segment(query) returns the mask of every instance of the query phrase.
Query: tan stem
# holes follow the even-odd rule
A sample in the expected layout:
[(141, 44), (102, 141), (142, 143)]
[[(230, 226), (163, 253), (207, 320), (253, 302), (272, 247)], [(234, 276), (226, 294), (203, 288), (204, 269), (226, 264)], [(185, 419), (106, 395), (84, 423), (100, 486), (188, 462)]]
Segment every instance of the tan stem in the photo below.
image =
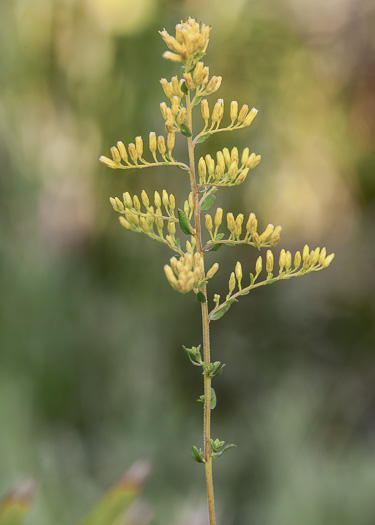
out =
[[(207, 494), (209, 517), (209, 525), (215, 525), (214, 497), (212, 467), (212, 459), (210, 439), (211, 439), (210, 421), (211, 413), (211, 377), (204, 373), (204, 430), (203, 434), (204, 442), (204, 447), (205, 469)], [(189, 170), (192, 194), (193, 194), (195, 226), (195, 236), (198, 252), (202, 252), (201, 225), (200, 217), (199, 194), (196, 183), (194, 153), (194, 146), (192, 136), (188, 137)], [(204, 362), (209, 365), (210, 361), (209, 315), (208, 311), (207, 294), (206, 285), (200, 290), (207, 300), (201, 304), (202, 314), (203, 346)], [(187, 125), (192, 133), (192, 108), (190, 100), (190, 95), (186, 95), (187, 109)]]

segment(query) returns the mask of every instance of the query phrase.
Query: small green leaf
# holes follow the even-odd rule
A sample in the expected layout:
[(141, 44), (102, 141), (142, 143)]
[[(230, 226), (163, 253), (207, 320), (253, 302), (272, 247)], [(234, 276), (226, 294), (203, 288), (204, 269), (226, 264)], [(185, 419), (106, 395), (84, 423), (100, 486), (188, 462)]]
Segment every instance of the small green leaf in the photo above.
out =
[(231, 246), (232, 247), (236, 246), (236, 243), (230, 242), (226, 242), (226, 244), (225, 242), (226, 246)]
[(198, 286), (199, 291), (202, 287), (203, 287), (209, 282), (205, 280), (206, 281), (202, 281)]
[(222, 233), (218, 234), (215, 238), (215, 241), (219, 241), (223, 239), (225, 235), (224, 233)]
[(244, 296), (250, 293), (250, 290), (246, 290), (242, 292), (241, 291), (240, 296)]
[(202, 366), (202, 358), (200, 350), (201, 346), (200, 344), (198, 347), (187, 348), (184, 346), (182, 346), (185, 352), (185, 353), (190, 361), (194, 366)]
[(204, 403), (205, 399), (205, 396), (203, 395), (201, 395), (198, 399), (197, 401), (201, 403)]
[(180, 130), (182, 135), (186, 137), (191, 137), (192, 135), (190, 128), (185, 124), (183, 123), (181, 124), (180, 125)]
[(250, 274), (250, 284), (253, 285), (254, 281), (254, 276), (251, 272)]
[(211, 388), (210, 406), (211, 410), (212, 410), (216, 407), (217, 401), (216, 395), (214, 390), (215, 389)]
[(179, 238), (175, 238), (175, 244), (177, 248), (178, 249), (180, 250), (181, 243)]
[(181, 91), (186, 95), (188, 95), (189, 91), (185, 81), (183, 81), (181, 85)]
[(232, 299), (227, 302), (220, 308), (211, 316), (211, 320), (217, 320), (221, 318), (229, 309), (232, 304), (237, 301), (236, 299)]
[(191, 233), (189, 221), (186, 215), (183, 210), (179, 209), (178, 208), (178, 213), (179, 223), (180, 227), (184, 234), (191, 235)]
[(202, 211), (207, 210), (210, 208), (216, 199), (216, 196), (214, 195), (210, 195), (204, 199), (202, 203), (200, 208)]
[(207, 133), (205, 134), (204, 134), (198, 137), (195, 141), (196, 144), (201, 143), (202, 143), (210, 137), (211, 133)]
[(172, 160), (169, 154), (167, 154), (169, 153), (165, 154), (165, 158), (166, 158), (168, 162), (172, 162)]
[(196, 295), (196, 300), (199, 302), (204, 303), (206, 302), (206, 298), (204, 294), (203, 293), (199, 291)]
[(229, 444), (225, 446), (221, 451), (217, 452), (212, 455), (213, 458), (217, 458), (221, 456), (225, 451), (231, 448), (233, 448), (237, 446), (234, 444)]
[(197, 448), (198, 447), (194, 446), (192, 448), (192, 456), (195, 461), (199, 463), (205, 463), (204, 454), (202, 450)]
[(201, 101), (203, 97), (201, 96), (200, 96), (196, 98), (193, 105), (194, 106), (198, 105)]
[(206, 250), (210, 252), (214, 251), (217, 251), (224, 245), (220, 243), (221, 244), (214, 244), (210, 245), (208, 249)]

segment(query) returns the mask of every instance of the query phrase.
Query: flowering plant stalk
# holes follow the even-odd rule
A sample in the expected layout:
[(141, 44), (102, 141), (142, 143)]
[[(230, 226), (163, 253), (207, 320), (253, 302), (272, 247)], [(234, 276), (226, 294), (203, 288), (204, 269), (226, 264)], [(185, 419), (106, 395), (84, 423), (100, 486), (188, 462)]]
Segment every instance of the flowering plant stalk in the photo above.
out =
[[(166, 277), (173, 289), (183, 294), (192, 292), (201, 305), (203, 342), (200, 346), (184, 349), (192, 364), (202, 369), (204, 392), (200, 399), (203, 404), (204, 416), (203, 448), (192, 447), (193, 459), (204, 465), (207, 491), (209, 525), (215, 525), (214, 495), (212, 469), (213, 461), (234, 445), (211, 437), (211, 412), (216, 404), (216, 396), (211, 384), (214, 378), (222, 373), (224, 364), (210, 360), (210, 323), (220, 319), (239, 298), (260, 287), (327, 268), (334, 258), (334, 254), (327, 255), (325, 247), (312, 250), (306, 245), (292, 256), (291, 252), (282, 248), (279, 254), (277, 271), (272, 249), (280, 242), (281, 227), (270, 224), (262, 231), (258, 231), (258, 221), (254, 213), (250, 213), (247, 220), (242, 212), (235, 217), (231, 212), (226, 213), (225, 222), (223, 209), (219, 207), (211, 214), (201, 215), (213, 206), (216, 192), (223, 187), (238, 186), (244, 182), (249, 172), (259, 164), (261, 157), (247, 148), (240, 153), (236, 147), (221, 149), (214, 158), (207, 154), (195, 161), (195, 148), (216, 133), (248, 128), (258, 113), (255, 108), (249, 109), (246, 104), (239, 108), (237, 101), (231, 101), (229, 109), (229, 124), (221, 125), (224, 118), (224, 100), (219, 98), (210, 109), (207, 97), (218, 91), (222, 80), (220, 76), (210, 76), (208, 67), (202, 62), (209, 40), (210, 27), (191, 18), (176, 26), (175, 37), (164, 30), (159, 33), (170, 50), (164, 53), (164, 58), (181, 65), (182, 73), (181, 78), (175, 76), (170, 80), (160, 79), (167, 102), (160, 103), (161, 114), (165, 122), (166, 137), (150, 132), (148, 144), (150, 161), (144, 158), (144, 143), (140, 136), (126, 148), (122, 142), (111, 148), (111, 158), (101, 156), (100, 161), (112, 169), (141, 169), (153, 166), (175, 166), (185, 171), (190, 180), (190, 192), (182, 206), (176, 208), (175, 197), (164, 189), (161, 194), (156, 190), (152, 200), (143, 189), (139, 197), (125, 192), (122, 199), (116, 197), (110, 199), (113, 209), (120, 214), (120, 223), (126, 229), (143, 234), (169, 247), (175, 254), (164, 268)], [(206, 269), (206, 254), (217, 250), (223, 246), (245, 245), (267, 249), (265, 257), (259, 256), (253, 272), (244, 280), (241, 262), (237, 262), (229, 277), (228, 292), (224, 298), (215, 293), (209, 305), (208, 285), (220, 266), (217, 262)], [(188, 163), (176, 160), (173, 155), (175, 139), (179, 133), (187, 140)], [(203, 128), (193, 136), (193, 113), (200, 108), (204, 123)], [(188, 237), (182, 242), (181, 233)]]

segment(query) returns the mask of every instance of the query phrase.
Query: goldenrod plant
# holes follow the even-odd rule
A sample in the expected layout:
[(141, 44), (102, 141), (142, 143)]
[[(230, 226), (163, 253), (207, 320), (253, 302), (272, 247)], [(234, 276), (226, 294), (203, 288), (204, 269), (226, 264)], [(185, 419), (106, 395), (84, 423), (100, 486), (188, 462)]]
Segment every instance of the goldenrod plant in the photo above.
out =
[[(211, 412), (216, 404), (216, 396), (211, 384), (213, 379), (222, 373), (224, 364), (211, 360), (210, 341), (210, 327), (212, 322), (220, 319), (239, 298), (260, 287), (327, 268), (334, 258), (334, 254), (327, 255), (326, 249), (304, 247), (293, 255), (289, 250), (281, 249), (276, 264), (273, 250), (280, 241), (281, 227), (270, 224), (262, 231), (258, 231), (258, 221), (254, 213), (233, 215), (219, 207), (210, 214), (206, 213), (214, 204), (216, 192), (223, 187), (239, 186), (259, 163), (262, 157), (246, 148), (240, 153), (236, 147), (219, 150), (213, 158), (208, 154), (195, 158), (195, 148), (216, 133), (249, 128), (257, 114), (257, 110), (244, 104), (240, 109), (236, 101), (231, 101), (227, 117), (223, 98), (210, 105), (207, 98), (219, 90), (222, 80), (220, 76), (210, 76), (209, 68), (202, 61), (209, 43), (210, 27), (190, 18), (176, 26), (175, 37), (164, 29), (160, 34), (168, 48), (163, 57), (181, 66), (181, 77), (175, 76), (169, 82), (164, 78), (160, 80), (166, 99), (159, 105), (165, 124), (166, 136), (149, 133), (147, 153), (142, 137), (138, 137), (126, 147), (121, 141), (111, 148), (111, 158), (100, 156), (100, 162), (113, 169), (131, 170), (159, 166), (175, 166), (185, 171), (190, 181), (190, 192), (183, 203), (177, 204), (174, 195), (164, 190), (155, 192), (152, 199), (143, 189), (139, 197), (125, 192), (122, 198), (115, 197), (110, 200), (115, 211), (119, 213), (120, 224), (128, 230), (140, 233), (168, 246), (175, 254), (164, 267), (166, 278), (173, 289), (184, 294), (192, 292), (201, 306), (203, 341), (198, 347), (183, 348), (192, 364), (202, 369), (204, 392), (200, 399), (203, 404), (204, 416), (203, 447), (192, 447), (193, 459), (204, 465), (207, 491), (209, 525), (215, 525), (214, 493), (212, 469), (213, 460), (220, 457), (224, 451), (235, 446), (211, 437)], [(257, 258), (254, 271), (244, 273), (241, 263), (237, 261), (229, 277), (228, 292), (223, 299), (218, 293), (211, 293), (211, 281), (220, 266), (217, 262), (206, 268), (206, 253), (216, 251), (222, 246), (248, 245), (258, 249), (266, 248), (266, 254)], [(187, 141), (188, 163), (174, 158), (176, 135), (182, 135)], [(193, 115), (200, 109), (204, 123), (203, 127), (194, 137), (193, 128)]]

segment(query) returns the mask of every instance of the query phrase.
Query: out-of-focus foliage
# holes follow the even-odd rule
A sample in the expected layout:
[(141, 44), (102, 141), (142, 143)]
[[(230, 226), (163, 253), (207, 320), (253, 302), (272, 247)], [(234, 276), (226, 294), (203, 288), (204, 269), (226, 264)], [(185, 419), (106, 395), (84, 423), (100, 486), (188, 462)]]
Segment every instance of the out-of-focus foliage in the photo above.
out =
[[(187, 365), (180, 345), (200, 344), (199, 305), (169, 290), (162, 269), (169, 256), (167, 250), (121, 229), (107, 199), (112, 195), (167, 189), (177, 196), (185, 194), (188, 182), (180, 171), (119, 174), (98, 164), (98, 156), (118, 140), (131, 143), (135, 136), (164, 131), (158, 105), (163, 99), (159, 79), (176, 74), (176, 66), (161, 59), (164, 46), (156, 31), (191, 15), (213, 26), (206, 62), (212, 74), (224, 77), (218, 96), (257, 107), (260, 113), (248, 133), (214, 137), (204, 144), (215, 152), (233, 141), (239, 148), (249, 146), (262, 155), (262, 162), (241, 191), (228, 188), (218, 206), (234, 212), (244, 208), (255, 212), (261, 224), (283, 224), (283, 246), (295, 252), (305, 241), (336, 253), (335, 263), (325, 274), (255, 292), (233, 308), (212, 333), (213, 358), (228, 363), (216, 386), (218, 401), (213, 433), (239, 446), (216, 465), (216, 494), (220, 523), (235, 525), (254, 522), (269, 525), (373, 524), (375, 363), (374, 235), (375, 205), (375, 76), (375, 10), (372, 0), (263, 0), (153, 1), (3, 0), (0, 4), (0, 293), (0, 493), (4, 493), (26, 474), (42, 484), (28, 519), (31, 525), (74, 524), (123, 470), (140, 457), (153, 461), (153, 473), (143, 495), (153, 513), (152, 524), (198, 525), (205, 522), (203, 479), (189, 452), (201, 429), (201, 406), (193, 403), (201, 394), (201, 378)], [(211, 283), (227, 283), (234, 258), (221, 249), (220, 270)], [(253, 251), (237, 248), (244, 270), (254, 268)]]

